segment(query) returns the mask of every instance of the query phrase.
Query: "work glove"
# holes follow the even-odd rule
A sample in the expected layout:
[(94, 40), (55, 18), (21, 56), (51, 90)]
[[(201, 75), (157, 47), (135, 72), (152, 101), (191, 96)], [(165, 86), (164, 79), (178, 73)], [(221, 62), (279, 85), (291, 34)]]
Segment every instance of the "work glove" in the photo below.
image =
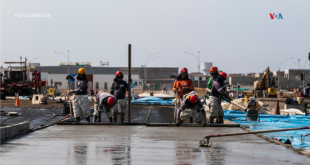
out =
[(66, 79), (69, 80), (69, 78), (72, 76), (70, 75), (66, 75)]
[(175, 88), (174, 92), (175, 90), (175, 92), (178, 91), (179, 88)]
[(188, 87), (184, 87), (183, 86), (182, 91), (186, 91), (190, 89)]

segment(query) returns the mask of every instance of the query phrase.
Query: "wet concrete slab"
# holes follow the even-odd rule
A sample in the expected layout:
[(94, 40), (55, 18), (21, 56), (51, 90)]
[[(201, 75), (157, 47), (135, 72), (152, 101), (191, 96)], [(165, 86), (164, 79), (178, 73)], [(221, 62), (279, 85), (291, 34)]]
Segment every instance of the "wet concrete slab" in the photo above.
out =
[(86, 126), (56, 125), (27, 135), (21, 138), (9, 141), (5, 144), (2, 144), (0, 150), (2, 164), (18, 165), (49, 164), (76, 164), (80, 165), (93, 164), (196, 164), (297, 164), (310, 164), (310, 158), (304, 155), (299, 154), (282, 146), (271, 143), (254, 135), (248, 135), (214, 138), (210, 139), (213, 144), (211, 148), (200, 148), (198, 143), (205, 134), (238, 132), (245, 131), (239, 128), (215, 128), (181, 127), (177, 128), (173, 127), (164, 127), (126, 126), (108, 126), (98, 125)]

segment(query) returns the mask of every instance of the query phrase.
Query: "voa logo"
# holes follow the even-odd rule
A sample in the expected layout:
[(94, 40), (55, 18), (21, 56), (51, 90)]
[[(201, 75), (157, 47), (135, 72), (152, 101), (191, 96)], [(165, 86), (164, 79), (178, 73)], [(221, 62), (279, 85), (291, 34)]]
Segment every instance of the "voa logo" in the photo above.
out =
[(283, 17), (281, 13), (280, 13), (277, 15), (274, 14), (276, 13), (270, 13), (270, 15), (271, 19), (275, 19), (275, 18), (279, 19), (283, 19)]

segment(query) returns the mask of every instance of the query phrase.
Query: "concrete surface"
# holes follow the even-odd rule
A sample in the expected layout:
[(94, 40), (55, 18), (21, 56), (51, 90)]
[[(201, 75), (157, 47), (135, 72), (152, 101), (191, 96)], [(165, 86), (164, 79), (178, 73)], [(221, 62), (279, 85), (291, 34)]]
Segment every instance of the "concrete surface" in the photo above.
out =
[(8, 140), (6, 139), (12, 138), (18, 135), (22, 135), (29, 132), (30, 124), (29, 122), (23, 122), (21, 123), (20, 123), (8, 126), (2, 127), (0, 127), (1, 137), (1, 141)]
[(32, 133), (2, 145), (0, 149), (1, 155), (1, 163), (13, 165), (18, 164), (32, 165), (33, 164), (76, 164), (80, 165), (89, 164), (188, 164), (279, 164), (310, 164), (310, 158), (299, 154), (280, 145), (273, 144), (260, 138), (255, 135), (248, 135), (214, 138), (210, 139), (213, 144), (211, 148), (199, 148), (199, 142), (205, 134), (224, 133), (237, 132), (244, 131), (239, 128), (212, 128), (208, 129), (200, 128), (172, 128), (136, 126), (63, 126), (57, 125)]

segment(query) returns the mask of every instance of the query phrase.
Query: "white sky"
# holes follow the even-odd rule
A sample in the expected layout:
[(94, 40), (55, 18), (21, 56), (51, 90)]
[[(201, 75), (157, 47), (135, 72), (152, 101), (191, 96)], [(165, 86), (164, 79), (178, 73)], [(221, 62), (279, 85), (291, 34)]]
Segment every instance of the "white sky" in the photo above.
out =
[[(294, 56), (294, 59), (285, 61), (281, 66), (281, 70), (291, 68), (298, 69), (298, 64), (292, 64), (300, 59), (301, 66), (308, 60), (307, 56), (310, 51), (310, 0), (213, 0), (88, 0), (1, 0), (1, 61), (0, 65), (4, 65), (4, 61), (19, 61), (20, 55), (25, 56), (29, 59), (38, 58), (32, 62), (39, 62), (43, 65), (52, 66), (66, 61), (65, 57), (60, 54), (54, 53), (54, 49), (65, 53), (70, 50), (71, 62), (90, 62), (94, 66), (99, 66), (100, 60), (110, 62), (110, 66), (117, 66), (127, 67), (128, 44), (132, 44), (132, 66), (139, 67), (144, 64), (146, 57), (153, 53), (160, 52), (160, 58), (148, 62), (149, 67), (187, 67), (190, 72), (197, 72), (197, 60), (192, 56), (183, 53), (187, 51), (195, 54), (200, 51), (200, 62), (211, 62), (221, 70), (231, 73), (261, 72), (269, 66), (272, 71), (277, 70), (283, 59)], [(15, 14), (20, 13), (30, 14), (35, 13), (50, 13), (52, 18), (15, 18)], [(283, 19), (270, 19), (269, 13), (283, 14)], [(305, 66), (309, 70), (309, 62)]]

